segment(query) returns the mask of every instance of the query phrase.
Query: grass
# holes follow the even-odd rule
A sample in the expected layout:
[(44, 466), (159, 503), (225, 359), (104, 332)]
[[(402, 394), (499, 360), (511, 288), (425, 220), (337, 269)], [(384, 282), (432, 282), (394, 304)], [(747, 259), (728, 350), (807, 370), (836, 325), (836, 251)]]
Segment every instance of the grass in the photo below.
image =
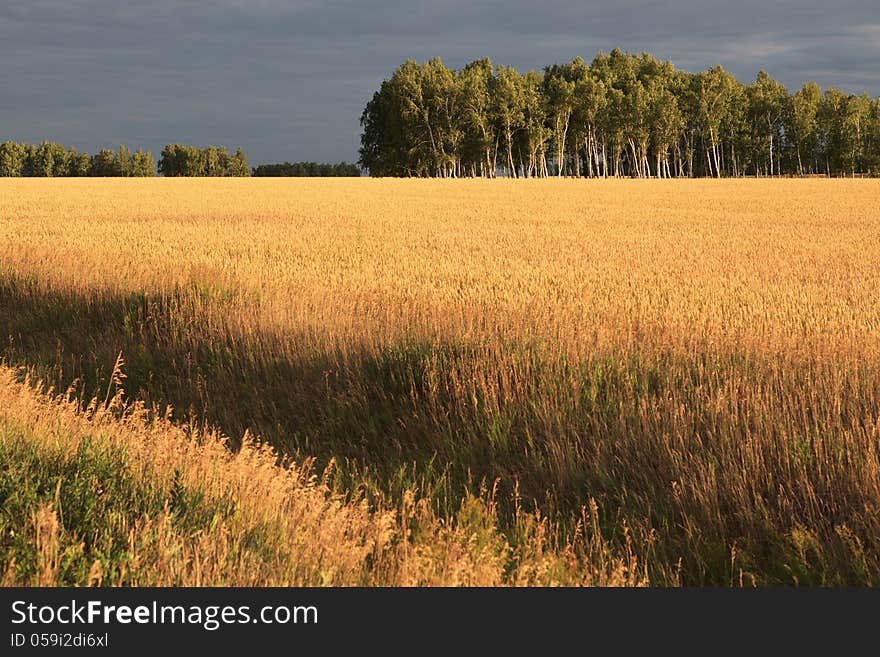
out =
[(328, 487), (329, 471), (317, 477), (311, 464), (279, 463), (276, 452), (245, 439), (233, 453), (223, 435), (177, 426), (164, 417), (150, 419), (142, 404), (125, 404), (120, 393), (84, 408), (66, 397), (36, 392), (30, 381), (19, 382), (12, 369), (0, 368), (0, 551), (3, 555), (5, 585), (275, 586), (284, 585), (638, 585), (647, 579), (631, 552), (618, 554), (601, 538), (594, 506), (585, 517), (571, 543), (555, 543), (556, 531), (541, 514), (518, 510), (510, 539), (498, 530), (492, 494), (466, 496), (453, 516), (440, 519), (416, 490), (406, 490), (396, 505), (366, 503), (363, 491), (349, 491), (345, 498)]
[[(880, 246), (875, 181), (232, 181), (15, 181), (4, 182), (0, 214), (0, 332), (5, 360), (81, 400), (112, 400), (119, 387), (143, 406), (137, 421), (175, 433), (225, 434), (233, 451), (251, 449), (244, 435), (259, 436), (284, 470), (280, 454), (321, 473), (320, 495), (375, 518), (390, 512), (401, 524), (413, 505), (430, 519), (409, 540), (457, 533), (460, 546), (488, 531), (497, 556), (442, 557), (419, 573), (452, 561), (474, 583), (638, 583), (738, 585), (865, 585), (880, 582), (880, 428)], [(119, 487), (134, 491), (155, 479), (125, 480), (124, 456), (88, 446), (83, 462), (58, 464), (15, 451), (22, 438), (6, 432), (3, 455), (12, 481), (33, 479), (33, 495), (16, 502), (19, 536), (38, 510), (66, 508), (64, 483), (80, 471), (119, 472)], [(370, 558), (334, 583), (462, 583), (467, 577), (425, 574), (406, 580), (403, 551)], [(168, 503), (175, 476), (164, 473), (154, 498), (114, 496), (131, 516), (155, 518)], [(172, 513), (184, 538), (223, 515), (198, 491), (189, 511)], [(268, 581), (322, 583), (317, 575), (299, 579), (270, 552), (245, 552)], [(524, 578), (521, 552), (553, 555), (553, 578)], [(93, 562), (125, 563), (102, 546), (72, 568), (81, 584)], [(123, 353), (125, 380), (110, 381), (118, 354)], [(80, 537), (87, 515), (64, 528)], [(37, 563), (21, 544), (16, 563)], [(215, 583), (240, 576), (218, 567)]]

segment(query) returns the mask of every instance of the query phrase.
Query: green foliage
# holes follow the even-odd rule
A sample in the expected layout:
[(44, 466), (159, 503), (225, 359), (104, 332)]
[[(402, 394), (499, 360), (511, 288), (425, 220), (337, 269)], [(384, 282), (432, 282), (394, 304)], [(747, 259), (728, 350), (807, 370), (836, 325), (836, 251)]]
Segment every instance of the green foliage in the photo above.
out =
[(67, 156), (67, 176), (72, 177), (83, 177), (91, 175), (91, 159), (88, 153), (79, 153), (71, 146)]
[(822, 97), (821, 88), (814, 82), (809, 82), (789, 99), (788, 109), (785, 119), (785, 133), (796, 152), (799, 172), (803, 173), (804, 169), (803, 160), (815, 164), (819, 155), (818, 148), (818, 133), (819, 125), (817, 119), (818, 112)]
[(793, 96), (766, 72), (759, 72), (753, 85), (745, 85), (719, 66), (692, 75), (646, 53), (636, 55), (616, 49), (609, 54), (599, 53), (588, 66), (581, 58), (522, 75), (511, 67), (495, 65), (488, 59), (477, 60), (457, 71), (446, 68), (438, 57), (421, 64), (411, 60), (398, 67), (367, 104), (361, 117), (360, 165), (374, 176), (496, 176), (523, 177), (557, 175), (672, 177), (808, 174), (851, 175), (876, 172), (880, 165), (878, 101), (830, 89), (823, 95), (816, 83), (809, 83)]
[(150, 152), (139, 149), (133, 153), (124, 144), (117, 150), (103, 149), (91, 156), (85, 152), (78, 152), (73, 146), (66, 150), (61, 144), (44, 141), (39, 145), (20, 144), (8, 141), (0, 145), (0, 177), (17, 177), (21, 176), (40, 177), (129, 176), (155, 176), (155, 163)]
[(0, 145), (0, 176), (5, 177), (17, 177), (22, 175), (28, 158), (28, 146), (8, 141)]
[(750, 117), (755, 133), (755, 145), (763, 161), (766, 152), (770, 176), (777, 172), (778, 165), (774, 162), (774, 144), (777, 148), (777, 160), (778, 158), (778, 147), (783, 139), (783, 120), (789, 101), (789, 96), (785, 87), (780, 83), (774, 80), (765, 71), (759, 71), (755, 82), (749, 89), (749, 103)]
[(361, 170), (357, 165), (344, 162), (336, 164), (309, 162), (299, 162), (293, 163), (285, 162), (281, 164), (267, 164), (259, 165), (253, 169), (252, 175), (258, 177), (357, 177), (361, 175)]
[(226, 173), (226, 175), (237, 177), (246, 177), (251, 175), (251, 170), (244, 153), (240, 147), (236, 151), (229, 161)]
[(161, 153), (158, 167), (159, 173), (166, 177), (200, 177), (204, 176), (213, 177), (244, 177), (252, 174), (243, 151), (239, 147), (233, 155), (229, 155), (226, 147), (219, 147), (212, 146), (202, 149), (197, 147), (178, 144), (167, 144)]
[(31, 147), (31, 151), (28, 160), (27, 169), (32, 176), (39, 177), (52, 177), (58, 175), (65, 175), (67, 167), (67, 155), (64, 147), (59, 144), (44, 141), (39, 146)]
[(151, 152), (137, 149), (132, 156), (131, 165), (131, 175), (135, 177), (150, 177), (155, 176), (156, 166), (153, 156)]
[(115, 173), (121, 177), (127, 177), (131, 176), (132, 168), (132, 158), (131, 151), (124, 145), (120, 145), (115, 158)]
[(91, 166), (91, 174), (94, 176), (107, 177), (116, 175), (116, 154), (112, 151), (108, 149), (102, 149), (92, 157)]
[(157, 478), (144, 477), (130, 471), (123, 449), (113, 449), (99, 440), (84, 440), (75, 451), (68, 450), (60, 443), (54, 452), (39, 451), (23, 434), (19, 435), (7, 426), (0, 426), (0, 562), (14, 564), (16, 579), (31, 580), (38, 576), (40, 564), (39, 541), (34, 540), (33, 520), (36, 509), (43, 505), (53, 505), (63, 522), (58, 537), (58, 585), (80, 585), (88, 583), (91, 565), (97, 560), (102, 563), (102, 576), (109, 581), (118, 582), (137, 575), (137, 563), (127, 528), (146, 518), (155, 518), (170, 510), (171, 524), (187, 536), (209, 531), (215, 518), (228, 516), (230, 511), (222, 505), (207, 503), (201, 494), (189, 489), (176, 479), (169, 485)]

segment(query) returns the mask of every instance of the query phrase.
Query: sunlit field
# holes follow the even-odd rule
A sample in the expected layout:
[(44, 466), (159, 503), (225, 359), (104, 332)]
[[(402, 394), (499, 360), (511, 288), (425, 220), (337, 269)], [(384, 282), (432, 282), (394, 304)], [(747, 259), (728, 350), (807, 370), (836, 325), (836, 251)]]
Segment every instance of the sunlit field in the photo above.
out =
[(768, 180), (17, 179), (0, 181), (0, 563), (6, 584), (443, 584), (880, 585), (880, 180)]

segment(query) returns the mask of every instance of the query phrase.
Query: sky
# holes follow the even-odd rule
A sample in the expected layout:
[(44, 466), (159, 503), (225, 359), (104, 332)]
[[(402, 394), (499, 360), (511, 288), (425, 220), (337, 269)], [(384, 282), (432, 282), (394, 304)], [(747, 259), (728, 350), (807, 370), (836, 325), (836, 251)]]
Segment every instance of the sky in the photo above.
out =
[(788, 0), (617, 0), (598, 2), (571, 0), (383, 0), (149, 0), (0, 0), (0, 140), (39, 142), (46, 139), (91, 152), (120, 144), (151, 149), (156, 157), (165, 143), (243, 147), (251, 164), (303, 160), (337, 162), (357, 160), (360, 112), (375, 90), (404, 60), (439, 56), (453, 69), (485, 56), (523, 71), (614, 49), (649, 52), (686, 70), (699, 71), (719, 63), (743, 81), (751, 81), (761, 68), (794, 90), (809, 79), (850, 92), (880, 96), (880, 5), (877, 0), (840, 0), (825, 3)]

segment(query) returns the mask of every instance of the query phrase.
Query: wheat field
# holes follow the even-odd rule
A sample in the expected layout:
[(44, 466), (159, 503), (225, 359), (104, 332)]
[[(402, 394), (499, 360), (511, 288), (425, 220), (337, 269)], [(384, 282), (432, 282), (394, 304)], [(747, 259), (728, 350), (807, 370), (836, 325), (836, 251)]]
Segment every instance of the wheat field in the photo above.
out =
[[(863, 585), (880, 583), (880, 185), (872, 180), (738, 180), (18, 179), (0, 181), (0, 498), (0, 563), (8, 583), (608, 584), (703, 585)], [(95, 492), (103, 476), (120, 490), (145, 490), (150, 504), (108, 500)]]

